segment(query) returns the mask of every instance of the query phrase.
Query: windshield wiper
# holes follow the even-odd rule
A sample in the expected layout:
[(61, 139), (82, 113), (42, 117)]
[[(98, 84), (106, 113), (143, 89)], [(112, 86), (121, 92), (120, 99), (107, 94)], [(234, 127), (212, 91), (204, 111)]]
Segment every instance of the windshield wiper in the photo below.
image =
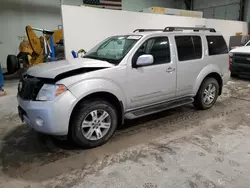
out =
[(117, 60), (110, 59), (97, 57), (91, 56), (85, 56), (82, 58), (87, 58), (99, 60), (104, 61), (106, 61), (113, 64), (117, 64), (120, 62)]

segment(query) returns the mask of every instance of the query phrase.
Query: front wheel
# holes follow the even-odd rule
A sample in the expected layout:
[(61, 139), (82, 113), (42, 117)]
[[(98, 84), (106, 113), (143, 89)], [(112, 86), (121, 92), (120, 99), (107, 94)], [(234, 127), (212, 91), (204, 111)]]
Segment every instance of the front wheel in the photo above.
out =
[(72, 125), (72, 137), (75, 142), (79, 145), (84, 148), (91, 148), (99, 146), (105, 144), (113, 135), (117, 127), (118, 121), (116, 109), (109, 102), (102, 100), (94, 100), (92, 101), (87, 101), (80, 105), (80, 106), (73, 118)]
[(195, 98), (194, 105), (197, 109), (199, 109), (203, 110), (211, 108), (215, 103), (218, 97), (219, 93), (219, 85), (217, 80), (213, 78), (208, 78), (204, 80), (199, 89)]

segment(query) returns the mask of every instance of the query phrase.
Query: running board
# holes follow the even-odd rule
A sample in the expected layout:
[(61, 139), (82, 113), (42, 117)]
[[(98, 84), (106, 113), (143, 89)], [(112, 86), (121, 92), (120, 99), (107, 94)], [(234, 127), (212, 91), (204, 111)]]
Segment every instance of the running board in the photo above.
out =
[(189, 104), (194, 102), (194, 99), (189, 97), (188, 98), (184, 98), (175, 100), (162, 103), (150, 106), (149, 106), (142, 108), (130, 111), (126, 113), (125, 114), (125, 118), (128, 119), (133, 119), (141, 117), (152, 114), (160, 112), (166, 110), (178, 107)]

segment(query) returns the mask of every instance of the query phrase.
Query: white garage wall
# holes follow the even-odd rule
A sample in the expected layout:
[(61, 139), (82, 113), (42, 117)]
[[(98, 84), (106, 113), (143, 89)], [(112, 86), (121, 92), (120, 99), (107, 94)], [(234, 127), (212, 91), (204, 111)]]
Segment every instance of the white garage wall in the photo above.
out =
[(235, 35), (235, 33), (239, 32), (246, 33), (248, 30), (248, 26), (246, 22), (234, 21), (221, 20), (213, 19), (206, 19), (206, 27), (213, 28), (214, 28), (221, 33), (222, 33), (228, 45), (229, 43), (230, 36)]
[[(134, 12), (122, 11), (99, 9), (84, 7), (69, 6), (63, 5), (62, 8), (63, 23), (64, 27), (65, 44), (66, 58), (72, 58), (71, 51), (73, 50), (77, 51), (82, 48), (87, 51), (89, 50), (98, 43), (109, 36), (122, 34), (131, 32), (137, 28), (163, 28), (167, 26), (183, 26), (184, 22), (186, 27), (190, 26), (205, 25), (209, 27), (213, 27), (220, 32), (221, 32), (227, 41), (228, 42), (230, 36), (235, 35), (236, 32), (247, 32), (247, 23), (243, 22), (239, 22), (222, 20), (209, 20), (201, 18), (190, 18), (178, 16), (174, 16), (155, 14)], [(81, 17), (88, 17), (84, 24), (76, 24), (71, 20), (75, 18), (75, 14)]]

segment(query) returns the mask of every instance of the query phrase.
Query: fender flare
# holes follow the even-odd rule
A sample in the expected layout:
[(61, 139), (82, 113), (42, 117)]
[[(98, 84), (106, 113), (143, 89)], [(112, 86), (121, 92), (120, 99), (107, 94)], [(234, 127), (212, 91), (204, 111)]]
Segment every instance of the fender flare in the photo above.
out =
[(209, 74), (214, 73), (218, 74), (220, 77), (220, 70), (218, 66), (213, 64), (209, 64), (211, 65), (208, 65), (202, 69), (197, 77), (195, 84), (193, 88), (192, 94), (193, 93), (195, 96), (198, 91), (203, 81)]

